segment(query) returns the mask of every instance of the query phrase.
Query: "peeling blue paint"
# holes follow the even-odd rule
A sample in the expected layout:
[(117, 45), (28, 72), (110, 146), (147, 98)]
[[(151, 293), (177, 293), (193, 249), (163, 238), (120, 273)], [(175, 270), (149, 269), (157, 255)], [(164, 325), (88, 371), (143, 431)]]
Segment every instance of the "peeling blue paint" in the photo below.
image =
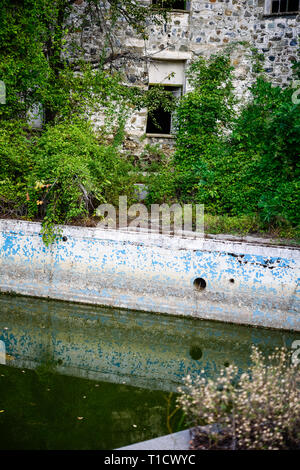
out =
[[(269, 327), (300, 330), (299, 268), (300, 264), (299, 249), (251, 246), (231, 242), (203, 241), (176, 241), (162, 237), (155, 243), (140, 234), (119, 234), (115, 231), (94, 231), (87, 229), (63, 228), (68, 241), (57, 243), (47, 249), (43, 243), (38, 228), (40, 224), (30, 224), (26, 222), (0, 221), (0, 290), (4, 292), (16, 292), (21, 294), (129, 308)], [(204, 279), (207, 287), (202, 291), (197, 291), (193, 283), (196, 278)], [(8, 225), (20, 228), (7, 230)]]

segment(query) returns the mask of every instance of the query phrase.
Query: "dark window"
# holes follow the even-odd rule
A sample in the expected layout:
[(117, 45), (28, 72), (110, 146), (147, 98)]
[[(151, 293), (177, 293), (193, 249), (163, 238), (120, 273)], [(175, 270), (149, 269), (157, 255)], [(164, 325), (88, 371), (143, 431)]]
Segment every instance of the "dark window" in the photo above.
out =
[[(146, 133), (151, 134), (172, 134), (172, 113), (164, 110), (163, 108), (159, 108), (155, 110), (155, 111), (148, 115), (147, 122)], [(164, 89), (173, 93), (175, 97), (180, 97), (182, 92), (182, 87), (170, 86), (164, 86)], [(151, 88), (151, 85), (148, 87)]]
[(299, 9), (299, 0), (272, 0), (272, 6), (271, 13), (282, 13), (297, 12)]
[(166, 8), (175, 9), (184, 10), (188, 9), (188, 4), (191, 2), (176, 0), (153, 0), (152, 3), (152, 4), (157, 5), (162, 8)]

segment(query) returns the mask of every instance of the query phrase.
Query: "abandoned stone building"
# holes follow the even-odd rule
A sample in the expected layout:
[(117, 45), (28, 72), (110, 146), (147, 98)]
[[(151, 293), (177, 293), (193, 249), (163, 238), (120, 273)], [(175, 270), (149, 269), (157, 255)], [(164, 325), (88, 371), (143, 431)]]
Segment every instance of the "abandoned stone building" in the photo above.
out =
[[(148, 24), (148, 40), (140, 39), (124, 21), (124, 28), (119, 29), (114, 52), (119, 52), (121, 57), (125, 47), (127, 52), (120, 64), (125, 69), (129, 83), (146, 88), (156, 84), (161, 84), (178, 96), (187, 92), (190, 88), (185, 76), (186, 67), (199, 56), (208, 56), (230, 46), (235, 79), (235, 91), (242, 98), (247, 96), (247, 91), (253, 77), (251, 56), (254, 48), (264, 56), (263, 65), (265, 73), (273, 83), (283, 85), (291, 80), (292, 71), (291, 64), (297, 58), (300, 27), (299, 0), (198, 0), (184, 1), (176, 0), (172, 5), (172, 11), (168, 13), (167, 20), (159, 24)], [(165, 148), (172, 146), (172, 116), (162, 112), (159, 118), (160, 128), (156, 127), (147, 113), (147, 108), (129, 117), (127, 125), (128, 145), (133, 152), (141, 146), (141, 137), (143, 143), (158, 144)], [(80, 36), (81, 43), (84, 47), (87, 59), (91, 60), (98, 55), (103, 45), (101, 32), (88, 24), (83, 29)], [(84, 0), (77, 0), (77, 9), (83, 8)], [(169, 1), (159, 1), (162, 6), (168, 6)], [(150, 0), (143, 0), (144, 5), (150, 4)], [(156, 4), (159, 0), (153, 0)], [(97, 118), (101, 124), (101, 118)]]

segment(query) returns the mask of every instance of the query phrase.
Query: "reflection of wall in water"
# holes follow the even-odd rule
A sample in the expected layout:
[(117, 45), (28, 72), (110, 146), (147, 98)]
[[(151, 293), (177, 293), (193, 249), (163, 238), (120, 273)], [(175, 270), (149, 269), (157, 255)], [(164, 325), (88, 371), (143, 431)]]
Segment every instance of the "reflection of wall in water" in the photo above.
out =
[(13, 358), (9, 364), (18, 367), (33, 367), (49, 357), (58, 362), (57, 370), (65, 374), (117, 383), (124, 383), (154, 389), (176, 390), (185, 375), (189, 374), (195, 377), (203, 368), (210, 377), (226, 363), (234, 362), (242, 368), (247, 366), (252, 343), (260, 346), (266, 351), (272, 351), (275, 346), (290, 345), (292, 341), (300, 337), (299, 333), (283, 332), (184, 318), (108, 309), (28, 298), (1, 296), (0, 339), (5, 342), (8, 354)]

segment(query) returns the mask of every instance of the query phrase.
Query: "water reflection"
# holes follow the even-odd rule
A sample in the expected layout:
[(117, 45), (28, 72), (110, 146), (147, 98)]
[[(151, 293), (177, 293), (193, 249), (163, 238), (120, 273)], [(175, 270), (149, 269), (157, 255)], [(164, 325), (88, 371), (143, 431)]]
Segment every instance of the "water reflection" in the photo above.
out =
[[(219, 368), (234, 362), (242, 369), (247, 367), (252, 343), (258, 345), (266, 352), (270, 352), (277, 346), (285, 345), (289, 347), (293, 341), (300, 338), (300, 333), (274, 331), (193, 319), (118, 310), (51, 301), (0, 295), (0, 347), (1, 356), (0, 365), (0, 449), (113, 449), (166, 434), (171, 430), (167, 426), (167, 417), (175, 410), (175, 397), (173, 393), (186, 374), (194, 376), (204, 369), (206, 374), (213, 377)], [(178, 411), (171, 420), (172, 432), (182, 429), (182, 414)]]
[(33, 369), (43, 362), (51, 360), (59, 373), (76, 377), (130, 385), (156, 390), (175, 391), (185, 375), (196, 376), (203, 368), (208, 376), (214, 376), (220, 367), (234, 362), (242, 369), (248, 366), (251, 344), (259, 345), (265, 352), (270, 352), (277, 346), (286, 345), (288, 348), (295, 339), (300, 339), (300, 334), (295, 332), (280, 331), (226, 324), (195, 319), (126, 311), (60, 302), (2, 295), (0, 299), (0, 339), (6, 346), (6, 363), (13, 367)]
[[(123, 385), (92, 381), (84, 379), (56, 374), (46, 364), (34, 371), (0, 365), (0, 449), (88, 449), (113, 449), (133, 443), (168, 434), (167, 419), (167, 405), (168, 393), (161, 391), (154, 391)], [(177, 412), (171, 421), (172, 431), (180, 430), (181, 414)], [(171, 396), (170, 412), (175, 409), (175, 397)]]

